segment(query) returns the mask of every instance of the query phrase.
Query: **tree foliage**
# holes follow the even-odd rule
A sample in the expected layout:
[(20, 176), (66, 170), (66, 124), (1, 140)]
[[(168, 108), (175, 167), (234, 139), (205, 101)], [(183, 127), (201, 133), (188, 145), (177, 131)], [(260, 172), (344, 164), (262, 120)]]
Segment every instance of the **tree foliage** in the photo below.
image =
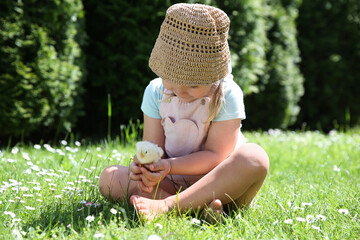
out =
[(297, 122), (298, 126), (306, 126), (312, 129), (317, 129), (327, 131), (341, 127), (348, 126), (352, 126), (360, 124), (360, 90), (359, 84), (360, 74), (360, 2), (356, 0), (337, 0), (319, 1), (303, 0), (300, 10), (300, 16), (298, 20), (299, 37), (298, 39), (302, 57), (301, 70), (306, 80), (304, 85), (305, 89), (305, 94), (300, 103), (301, 111)]
[(80, 114), (81, 104), (79, 97), (82, 91), (81, 81), (85, 71), (80, 46), (84, 40), (84, 33), (79, 34), (82, 30), (82, 22), (83, 16), (81, 0), (73, 0), (61, 1), (55, 0), (42, 2), (35, 0), (21, 0), (15, 1), (7, 0), (0, 3), (0, 130), (0, 136), (19, 135), (27, 136), (32, 133), (60, 132), (64, 130), (69, 131)]

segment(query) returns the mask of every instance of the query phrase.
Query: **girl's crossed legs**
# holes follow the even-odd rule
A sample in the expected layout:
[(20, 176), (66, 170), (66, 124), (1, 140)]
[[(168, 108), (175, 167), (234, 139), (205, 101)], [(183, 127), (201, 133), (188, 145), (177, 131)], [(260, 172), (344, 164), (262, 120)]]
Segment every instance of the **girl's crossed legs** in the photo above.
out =
[[(269, 159), (265, 151), (259, 145), (248, 143), (239, 146), (231, 155), (211, 171), (207, 174), (201, 177), (197, 176), (174, 176), (173, 181), (178, 183), (174, 185), (169, 176), (160, 183), (155, 197), (155, 190), (150, 193), (141, 192), (137, 186), (136, 182), (128, 180), (128, 168), (120, 166), (111, 166), (106, 168), (102, 173), (100, 177), (99, 184), (100, 192), (106, 197), (119, 200), (130, 196), (130, 200), (135, 206), (139, 212), (150, 218), (162, 213), (175, 209), (183, 212), (192, 209), (201, 209), (211, 205), (218, 210), (224, 205), (230, 205), (234, 204), (239, 207), (249, 205), (262, 185), (269, 169)], [(181, 186), (181, 190), (178, 194), (176, 186)]]

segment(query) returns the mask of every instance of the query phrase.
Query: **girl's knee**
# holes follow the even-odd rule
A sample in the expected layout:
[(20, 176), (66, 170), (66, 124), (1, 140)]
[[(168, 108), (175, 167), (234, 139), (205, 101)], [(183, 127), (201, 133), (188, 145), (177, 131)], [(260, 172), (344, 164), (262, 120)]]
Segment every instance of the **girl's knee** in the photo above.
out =
[(235, 152), (235, 160), (239, 165), (239, 167), (244, 168), (252, 174), (256, 174), (257, 176), (261, 176), (265, 178), (269, 170), (269, 158), (267, 154), (263, 148), (256, 144), (251, 143), (247, 143), (239, 147)]
[(110, 193), (111, 195), (111, 189), (115, 186), (113, 186), (115, 182), (119, 182), (120, 179), (118, 178), (121, 176), (124, 169), (120, 166), (112, 165), (114, 166), (110, 166), (104, 169), (101, 174), (99, 180), (99, 189), (102, 195), (106, 197), (108, 197)]

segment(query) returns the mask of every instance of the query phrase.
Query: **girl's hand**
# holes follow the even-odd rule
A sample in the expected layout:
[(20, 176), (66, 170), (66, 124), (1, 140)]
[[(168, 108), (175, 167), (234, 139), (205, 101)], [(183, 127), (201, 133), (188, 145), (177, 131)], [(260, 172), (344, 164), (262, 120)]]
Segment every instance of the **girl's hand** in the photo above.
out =
[(170, 173), (171, 167), (170, 160), (166, 159), (160, 159), (158, 162), (154, 163), (148, 164), (148, 169), (144, 167), (141, 167), (140, 170), (142, 172), (141, 179), (143, 184), (147, 187), (152, 187), (152, 188), (158, 185), (160, 181), (164, 178)]
[(137, 183), (138, 188), (143, 192), (151, 193), (153, 191), (153, 187), (149, 187), (143, 184), (142, 179), (143, 178), (141, 168), (145, 168), (144, 167), (140, 167), (140, 163), (137, 158), (138, 157), (134, 156), (133, 161), (129, 166), (130, 172), (129, 176), (130, 180), (136, 181)]

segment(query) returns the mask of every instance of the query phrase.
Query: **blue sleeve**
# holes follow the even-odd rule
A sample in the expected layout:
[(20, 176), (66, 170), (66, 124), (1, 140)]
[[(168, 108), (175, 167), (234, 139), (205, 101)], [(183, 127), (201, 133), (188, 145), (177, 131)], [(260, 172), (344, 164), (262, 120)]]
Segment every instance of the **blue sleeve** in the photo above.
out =
[(224, 88), (224, 100), (221, 108), (219, 113), (216, 118), (213, 119), (213, 121), (222, 121), (241, 118), (242, 120), (246, 118), (245, 112), (245, 108), (243, 98), (243, 93), (241, 89), (232, 79), (226, 79), (223, 86)]
[(141, 111), (142, 109), (143, 113), (152, 118), (161, 119), (161, 117), (159, 111), (160, 102), (162, 98), (162, 94), (163, 88), (162, 82), (160, 78), (159, 78), (152, 80), (146, 88), (144, 92), (143, 98), (141, 106)]

